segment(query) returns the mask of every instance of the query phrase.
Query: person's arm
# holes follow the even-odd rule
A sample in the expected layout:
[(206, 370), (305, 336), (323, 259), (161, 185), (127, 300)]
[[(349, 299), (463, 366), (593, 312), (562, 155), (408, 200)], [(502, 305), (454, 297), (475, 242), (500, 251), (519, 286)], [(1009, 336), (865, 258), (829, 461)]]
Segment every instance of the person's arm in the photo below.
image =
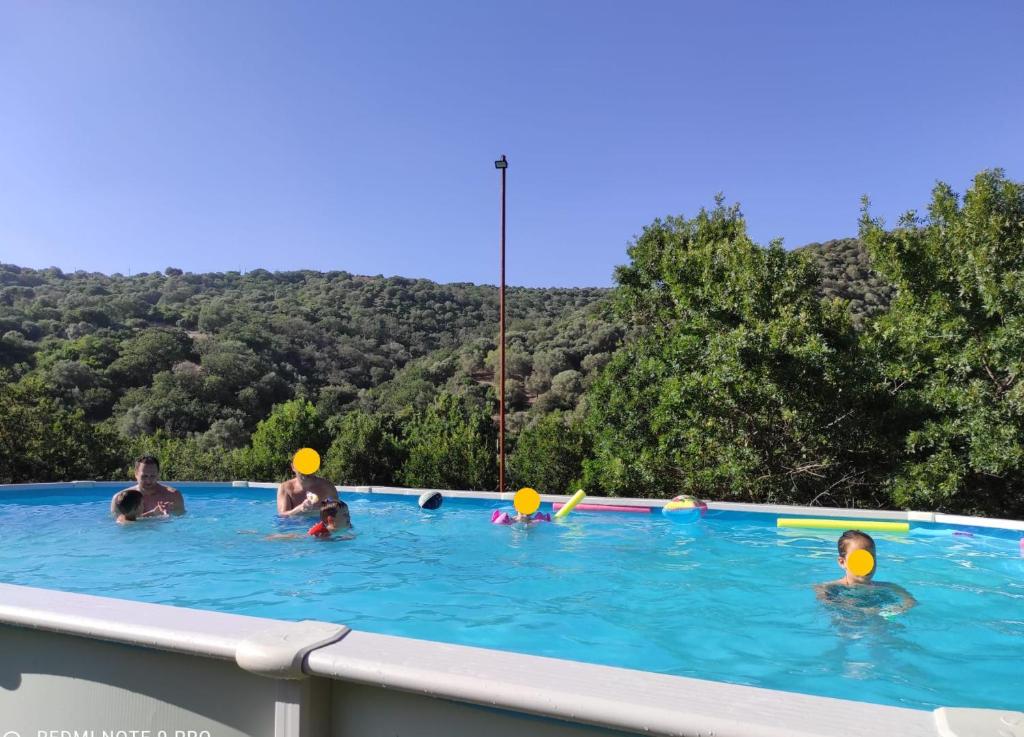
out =
[(140, 518), (151, 517), (165, 517), (169, 516), (168, 509), (168, 505), (174, 503), (162, 501), (157, 503), (153, 509), (139, 515)]
[(281, 484), (278, 489), (277, 504), (278, 515), (288, 517), (306, 513), (312, 507), (307, 497), (301, 504), (290, 509), (287, 508), (288, 504), (288, 496), (285, 484)]
[(917, 600), (905, 589), (897, 584), (888, 584), (889, 588), (900, 597), (900, 602), (894, 608), (900, 613), (907, 611), (917, 605)]
[(111, 498), (110, 507), (110, 513), (111, 517), (120, 522), (120, 515), (116, 508), (115, 502), (117, 497), (120, 492), (118, 492)]
[(166, 511), (176, 515), (182, 515), (186, 513), (183, 495), (177, 489), (170, 487), (166, 487), (169, 492), (174, 496), (174, 499), (166, 505)]

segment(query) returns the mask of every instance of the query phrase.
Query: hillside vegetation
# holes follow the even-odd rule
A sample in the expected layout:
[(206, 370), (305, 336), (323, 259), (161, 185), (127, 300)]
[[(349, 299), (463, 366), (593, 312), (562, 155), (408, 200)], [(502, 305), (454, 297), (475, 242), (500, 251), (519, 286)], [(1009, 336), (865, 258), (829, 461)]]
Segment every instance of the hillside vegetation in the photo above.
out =
[[(593, 493), (667, 495), (684, 491), (720, 498), (868, 506), (921, 506), (964, 511), (1021, 510), (1022, 444), (1020, 368), (1021, 188), (996, 171), (982, 173), (962, 200), (940, 184), (927, 217), (911, 213), (891, 231), (864, 212), (860, 236), (787, 251), (750, 242), (740, 210), (720, 203), (692, 218), (672, 217), (652, 222), (630, 246), (615, 289), (508, 289), (507, 391), (511, 481), (558, 493), (582, 483)], [(307, 444), (322, 450), (327, 474), (339, 482), (495, 489), (497, 290), (493, 287), (311, 271), (190, 274), (175, 268), (130, 277), (0, 265), (0, 481), (123, 477), (130, 454), (156, 450), (171, 478), (282, 478), (294, 448)]]
[[(17, 378), (38, 379), (69, 409), (81, 409), (90, 421), (111, 419), (128, 438), (161, 430), (174, 437), (207, 432), (213, 425), (230, 445), (241, 445), (274, 404), (297, 397), (310, 400), (328, 418), (358, 407), (372, 412), (426, 406), (442, 388), (485, 401), (496, 367), (497, 290), (493, 287), (310, 271), (191, 274), (176, 270), (131, 276), (29, 269), (0, 263), (0, 364)], [(535, 414), (574, 409), (592, 375), (606, 363), (623, 335), (622, 323), (608, 311), (609, 289), (534, 289), (508, 288), (507, 383), (513, 427), (521, 426), (529, 409)], [(806, 247), (823, 274), (821, 294), (848, 299), (857, 319), (883, 310), (892, 292), (866, 269), (867, 256), (860, 242), (851, 239)]]

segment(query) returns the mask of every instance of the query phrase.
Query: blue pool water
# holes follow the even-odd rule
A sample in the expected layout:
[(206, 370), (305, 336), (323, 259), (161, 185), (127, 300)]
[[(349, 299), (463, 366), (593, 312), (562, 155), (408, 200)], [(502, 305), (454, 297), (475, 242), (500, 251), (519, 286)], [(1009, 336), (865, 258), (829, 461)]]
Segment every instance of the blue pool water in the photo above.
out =
[(812, 584), (838, 578), (834, 533), (776, 530), (773, 516), (713, 513), (696, 527), (675, 525), (658, 515), (575, 513), (563, 523), (520, 529), (490, 525), (490, 511), (500, 503), (448, 499), (439, 512), (422, 512), (411, 497), (342, 494), (351, 506), (357, 537), (351, 541), (266, 540), (268, 534), (307, 528), (276, 521), (272, 490), (186, 487), (187, 517), (118, 527), (106, 516), (113, 485), (87, 489), (0, 492), (0, 581), (11, 583), (281, 619), (315, 619), (345, 623), (356, 629), (921, 709), (942, 705), (1021, 709), (1024, 704), (1024, 567), (1015, 533), (993, 531), (983, 538), (877, 534), (878, 580), (898, 582), (917, 598), (920, 606), (892, 619), (829, 608), (816, 599)]

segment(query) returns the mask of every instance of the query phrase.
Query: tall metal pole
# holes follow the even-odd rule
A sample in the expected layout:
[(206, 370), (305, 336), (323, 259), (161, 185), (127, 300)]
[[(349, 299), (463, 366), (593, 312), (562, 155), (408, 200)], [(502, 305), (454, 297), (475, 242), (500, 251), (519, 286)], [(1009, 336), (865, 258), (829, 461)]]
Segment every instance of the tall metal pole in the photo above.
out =
[(502, 182), (501, 191), (501, 237), (499, 307), (500, 317), (500, 371), (499, 394), (499, 492), (505, 492), (505, 379), (506, 375), (505, 346), (505, 245), (506, 223), (506, 175), (508, 164), (507, 157), (503, 154), (500, 160), (495, 162), (496, 167), (500, 169)]

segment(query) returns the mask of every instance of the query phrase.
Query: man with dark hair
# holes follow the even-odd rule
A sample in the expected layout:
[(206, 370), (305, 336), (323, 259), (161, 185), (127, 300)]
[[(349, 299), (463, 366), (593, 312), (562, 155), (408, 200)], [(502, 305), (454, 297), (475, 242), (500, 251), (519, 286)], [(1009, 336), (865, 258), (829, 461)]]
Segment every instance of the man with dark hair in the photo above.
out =
[[(142, 492), (142, 505), (138, 516), (152, 516), (162, 514), (184, 514), (186, 510), (182, 494), (175, 489), (159, 483), (159, 461), (153, 455), (145, 455), (136, 459), (134, 470), (137, 484), (123, 491), (132, 490)], [(111, 503), (111, 513), (116, 516), (115, 504), (116, 494)]]

